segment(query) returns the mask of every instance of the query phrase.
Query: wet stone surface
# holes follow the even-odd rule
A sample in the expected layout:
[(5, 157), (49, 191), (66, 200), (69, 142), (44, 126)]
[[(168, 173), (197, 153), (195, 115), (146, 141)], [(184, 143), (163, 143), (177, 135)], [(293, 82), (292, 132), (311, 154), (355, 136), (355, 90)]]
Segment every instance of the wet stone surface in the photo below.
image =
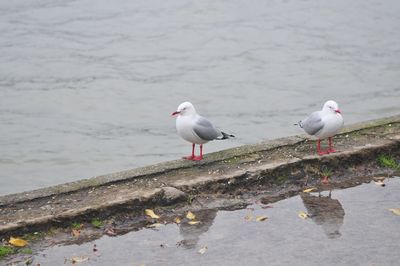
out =
[[(27, 260), (32, 261), (34, 265), (59, 265), (76, 263), (83, 265), (267, 265), (397, 265), (400, 258), (398, 251), (400, 243), (400, 217), (387, 210), (400, 207), (400, 177), (396, 177), (385, 179), (386, 187), (378, 186), (374, 181), (349, 188), (326, 190), (321, 192), (301, 193), (292, 197), (267, 204), (262, 195), (244, 202), (240, 201), (228, 208), (213, 208), (224, 205), (221, 198), (219, 204), (214, 200), (207, 204), (207, 199), (200, 202), (193, 201), (192, 205), (175, 209), (155, 209), (162, 218), (152, 220), (147, 218), (128, 224), (115, 227), (116, 236), (104, 230), (113, 226), (110, 222), (98, 229), (85, 226), (78, 237), (66, 234), (70, 229), (55, 231), (41, 240), (31, 242), (33, 255), (21, 255), (3, 260), (3, 264), (22, 263)], [(191, 221), (183, 216), (191, 209), (196, 216), (194, 220), (201, 223), (191, 225), (187, 222)], [(181, 223), (177, 224), (172, 221), (176, 216), (181, 216)], [(299, 217), (301, 211), (310, 216), (305, 219)], [(268, 218), (263, 221), (255, 220), (264, 216)], [(154, 227), (148, 226), (155, 223)]]

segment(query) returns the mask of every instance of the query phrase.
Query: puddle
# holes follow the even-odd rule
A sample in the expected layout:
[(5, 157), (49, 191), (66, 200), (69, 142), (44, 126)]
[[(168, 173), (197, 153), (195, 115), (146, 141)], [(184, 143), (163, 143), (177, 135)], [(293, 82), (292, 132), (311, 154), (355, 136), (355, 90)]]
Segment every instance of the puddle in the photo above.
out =
[[(79, 245), (57, 245), (34, 253), (32, 265), (72, 265), (71, 258), (78, 257), (77, 265), (267, 265), (398, 265), (400, 258), (398, 250), (400, 243), (400, 217), (393, 214), (387, 209), (400, 207), (400, 176), (386, 180), (386, 187), (378, 186), (373, 182), (346, 189), (298, 195), (269, 205), (252, 205), (243, 210), (225, 211), (214, 209), (195, 212), (196, 219), (202, 222), (194, 226), (186, 223), (165, 225), (152, 229), (148, 228), (137, 231), (132, 231), (116, 237), (103, 236), (96, 240)], [(306, 219), (301, 219), (297, 214), (302, 211), (311, 215)], [(266, 221), (255, 221), (257, 216), (267, 216)]]

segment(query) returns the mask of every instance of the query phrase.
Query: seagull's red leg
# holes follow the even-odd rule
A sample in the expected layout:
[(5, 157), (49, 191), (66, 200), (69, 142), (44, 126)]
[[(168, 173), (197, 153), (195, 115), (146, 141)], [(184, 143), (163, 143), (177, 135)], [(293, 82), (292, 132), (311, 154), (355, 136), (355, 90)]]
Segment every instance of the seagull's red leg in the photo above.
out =
[(204, 145), (200, 144), (200, 156), (196, 157), (195, 156), (193, 160), (199, 161), (203, 159), (203, 150), (202, 152), (203, 148), (203, 146)]
[(337, 150), (333, 149), (333, 144), (332, 137), (329, 137), (329, 147), (328, 152), (331, 153), (335, 153), (336, 151)]
[(195, 148), (195, 144), (193, 142), (192, 147), (192, 152), (191, 156), (187, 156), (183, 157), (183, 159), (192, 160), (196, 159), (195, 158), (194, 152)]
[(327, 153), (329, 152), (323, 151), (321, 149), (321, 141), (319, 138), (317, 141), (317, 151), (319, 155), (329, 154)]

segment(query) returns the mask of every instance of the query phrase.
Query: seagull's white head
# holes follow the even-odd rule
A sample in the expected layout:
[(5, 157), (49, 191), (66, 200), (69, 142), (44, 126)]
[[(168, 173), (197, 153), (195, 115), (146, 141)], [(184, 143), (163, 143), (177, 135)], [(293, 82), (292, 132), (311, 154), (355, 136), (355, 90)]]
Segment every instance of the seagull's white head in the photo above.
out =
[(335, 113), (341, 113), (340, 109), (339, 109), (338, 105), (335, 101), (331, 100), (330, 100), (326, 102), (323, 107), (323, 111), (327, 111)]
[(172, 113), (172, 116), (179, 115), (183, 115), (181, 116), (188, 115), (192, 115), (196, 114), (196, 111), (192, 103), (188, 102), (184, 102), (180, 104), (175, 112)]

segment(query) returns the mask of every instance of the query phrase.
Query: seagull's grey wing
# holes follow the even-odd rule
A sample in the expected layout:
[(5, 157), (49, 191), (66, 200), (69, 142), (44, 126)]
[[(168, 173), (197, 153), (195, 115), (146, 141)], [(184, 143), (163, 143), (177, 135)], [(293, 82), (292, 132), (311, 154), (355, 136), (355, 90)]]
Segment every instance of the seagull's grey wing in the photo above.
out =
[(314, 112), (308, 117), (304, 120), (300, 122), (300, 126), (305, 130), (305, 132), (311, 135), (314, 135), (324, 127), (324, 123), (323, 122), (319, 111), (315, 111), (317, 112)]
[(217, 138), (222, 135), (221, 131), (215, 128), (210, 121), (203, 117), (199, 116), (199, 117), (196, 121), (193, 127), (193, 130), (201, 139), (206, 140), (213, 140)]

